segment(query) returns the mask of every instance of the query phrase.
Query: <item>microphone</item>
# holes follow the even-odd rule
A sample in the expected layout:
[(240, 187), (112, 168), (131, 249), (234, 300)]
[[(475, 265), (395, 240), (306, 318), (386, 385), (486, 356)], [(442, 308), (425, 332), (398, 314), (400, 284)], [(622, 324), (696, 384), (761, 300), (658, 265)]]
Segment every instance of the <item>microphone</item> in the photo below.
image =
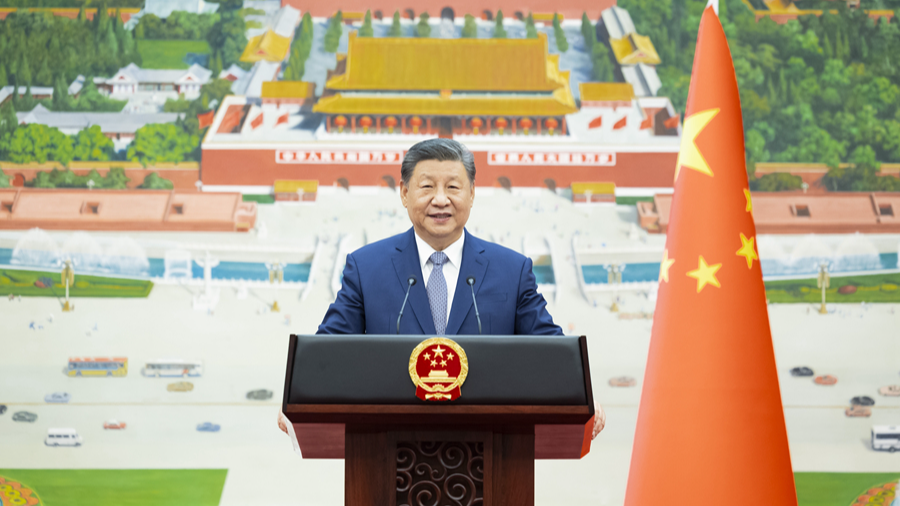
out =
[(480, 315), (478, 310), (477, 303), (475, 298), (474, 289), (475, 280), (474, 276), (467, 276), (466, 281), (469, 286), (472, 294), (473, 302), (474, 307), (480, 336), (482, 333), (482, 324), (480, 319)]
[(400, 323), (409, 295), (411, 287), (416, 284), (417, 280), (414, 276), (410, 276), (407, 281), (408, 285), (406, 293), (397, 321), (397, 333), (399, 336), (399, 327)]

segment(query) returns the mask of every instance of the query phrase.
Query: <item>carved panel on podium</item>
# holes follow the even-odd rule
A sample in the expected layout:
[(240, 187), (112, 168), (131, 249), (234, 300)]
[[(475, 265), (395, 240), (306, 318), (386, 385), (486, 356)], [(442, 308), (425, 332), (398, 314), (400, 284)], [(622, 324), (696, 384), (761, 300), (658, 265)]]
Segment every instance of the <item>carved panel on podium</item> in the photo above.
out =
[(396, 505), (401, 506), (481, 506), (484, 501), (484, 483), (485, 469), (484, 458), (485, 446), (483, 442), (460, 441), (454, 442), (424, 441), (398, 441), (396, 452)]

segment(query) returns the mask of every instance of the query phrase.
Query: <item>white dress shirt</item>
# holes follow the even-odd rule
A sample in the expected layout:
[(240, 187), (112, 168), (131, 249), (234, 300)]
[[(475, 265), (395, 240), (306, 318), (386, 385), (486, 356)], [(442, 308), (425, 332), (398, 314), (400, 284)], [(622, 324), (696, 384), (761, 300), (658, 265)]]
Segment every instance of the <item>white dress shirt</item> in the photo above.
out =
[[(442, 272), (446, 281), (448, 293), (447, 321), (449, 322), (449, 317), (458, 280), (461, 265), (465, 235), (464, 231), (460, 238), (443, 250), (449, 259), (443, 264)], [(425, 284), (426, 290), (434, 265), (430, 258), (436, 250), (416, 234), (415, 235), (416, 243), (418, 251), (421, 269)]]

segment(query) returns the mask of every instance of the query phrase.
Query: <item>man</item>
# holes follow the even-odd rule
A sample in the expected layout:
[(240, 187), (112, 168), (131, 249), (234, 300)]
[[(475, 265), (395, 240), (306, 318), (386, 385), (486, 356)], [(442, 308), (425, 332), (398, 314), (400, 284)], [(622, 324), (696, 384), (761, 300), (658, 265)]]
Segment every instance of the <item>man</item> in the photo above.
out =
[[(474, 202), (475, 165), (473, 155), (466, 147), (454, 140), (438, 138), (419, 142), (410, 148), (401, 165), (400, 197), (413, 225), (409, 231), (366, 246), (348, 255), (343, 275), (342, 287), (318, 329), (318, 334), (388, 334), (469, 335), (488, 334), (563, 335), (547, 311), (545, 298), (538, 293), (530, 259), (516, 252), (473, 236), (464, 229)], [(594, 431), (595, 438), (605, 424), (605, 413), (597, 404)], [(476, 295), (481, 322), (480, 328), (473, 306), (472, 289)], [(400, 311), (408, 289), (409, 297), (401, 317)]]

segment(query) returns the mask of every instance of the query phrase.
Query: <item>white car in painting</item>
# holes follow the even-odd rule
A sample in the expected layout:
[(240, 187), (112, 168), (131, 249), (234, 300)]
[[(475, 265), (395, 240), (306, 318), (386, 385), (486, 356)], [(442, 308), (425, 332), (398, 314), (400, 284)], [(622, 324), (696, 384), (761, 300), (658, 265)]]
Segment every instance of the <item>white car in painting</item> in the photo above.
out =
[(53, 392), (55, 393), (47, 394), (44, 399), (46, 403), (68, 403), (70, 399), (70, 394), (63, 392)]
[(83, 440), (81, 436), (77, 434), (76, 428), (50, 428), (44, 443), (48, 446), (81, 446)]

